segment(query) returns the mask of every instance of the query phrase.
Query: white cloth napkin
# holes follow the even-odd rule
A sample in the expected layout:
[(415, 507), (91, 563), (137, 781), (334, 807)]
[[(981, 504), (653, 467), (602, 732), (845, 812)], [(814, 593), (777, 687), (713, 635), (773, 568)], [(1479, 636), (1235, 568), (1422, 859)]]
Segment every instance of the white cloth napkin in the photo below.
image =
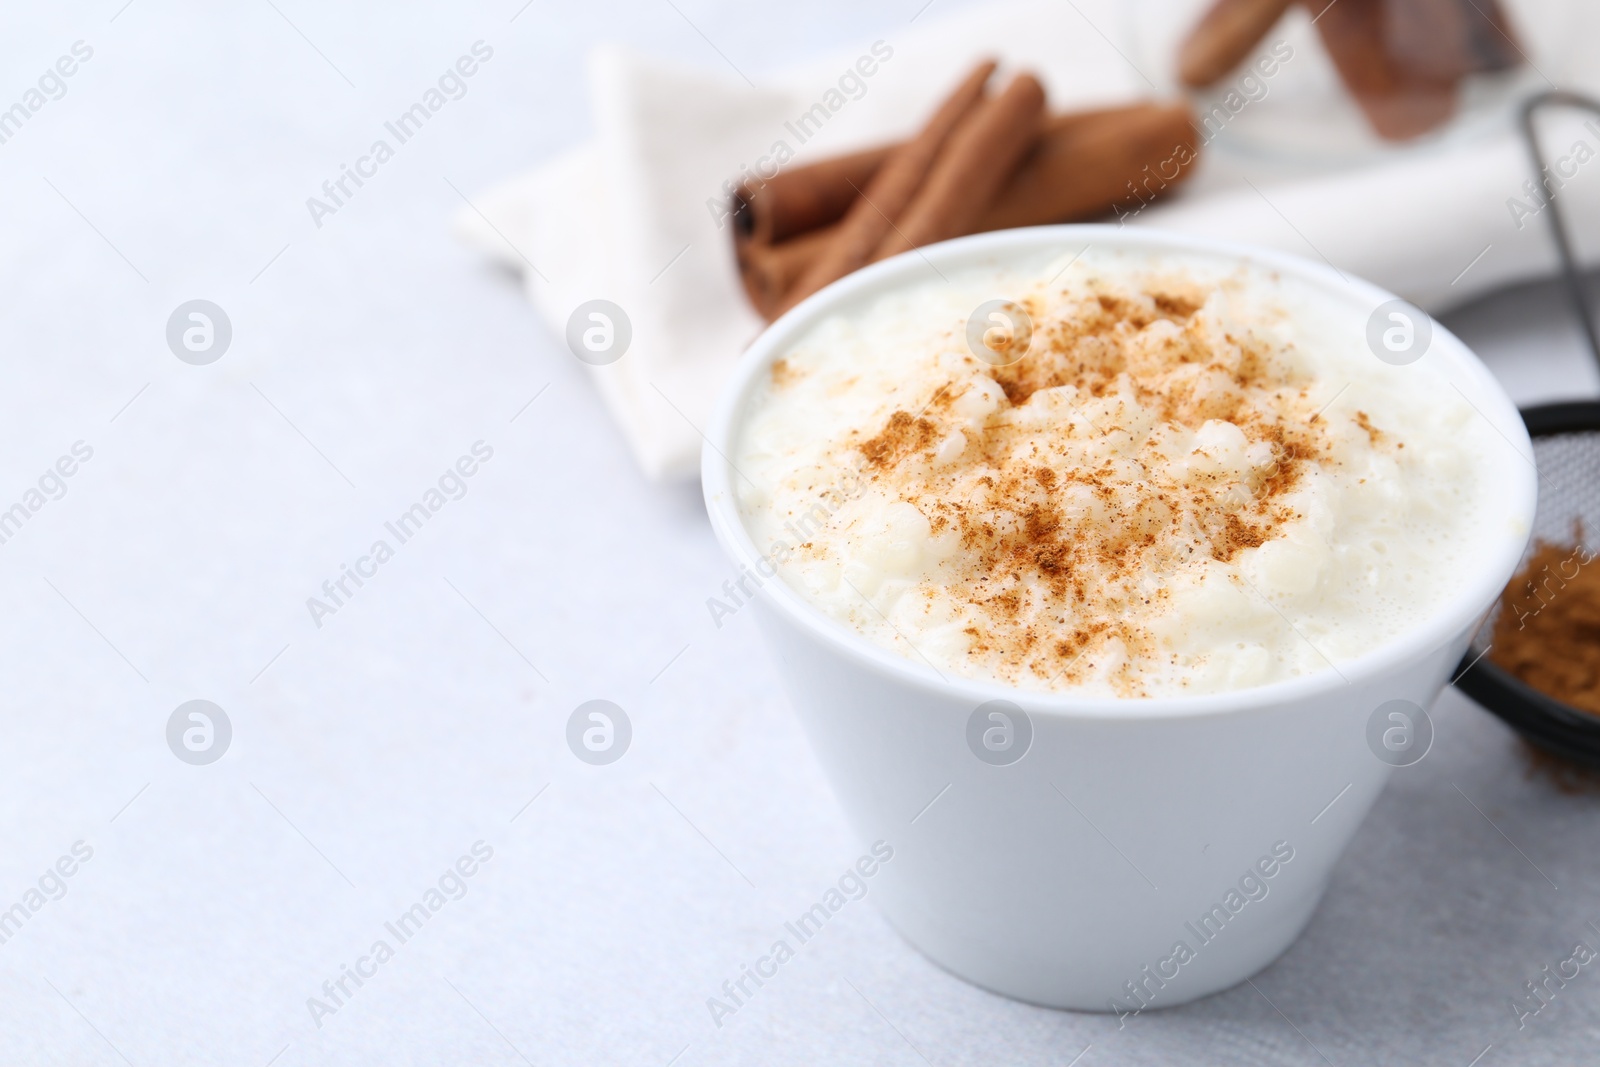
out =
[[(601, 298), (624, 309), (632, 337), (622, 358), (592, 370), (606, 403), (648, 476), (664, 479), (694, 475), (703, 427), (732, 363), (764, 326), (743, 295), (722, 212), (726, 180), (792, 151), (791, 167), (912, 132), (961, 72), (987, 54), (1039, 74), (1056, 111), (1152, 96), (1152, 84), (1130, 57), (1140, 54), (1129, 6), (1110, 0), (1082, 0), (1064, 5), (1027, 0), (925, 21), (891, 40), (868, 42), (755, 88), (730, 71), (684, 70), (610, 47), (590, 57), (595, 139), (473, 199), (456, 220), (463, 238), (523, 274), (529, 298), (560, 338), (577, 306)], [(1512, 201), (1536, 205), (1523, 183), (1533, 175), (1525, 149), (1504, 123), (1469, 138), (1385, 156), (1370, 165), (1332, 173), (1292, 175), (1207, 151), (1200, 175), (1175, 196), (1138, 213), (1128, 223), (1245, 241), (1321, 259), (1436, 310), (1496, 287), (1556, 269), (1545, 217), (1516, 210)], [(1600, 234), (1600, 158), (1569, 165), (1576, 173), (1564, 190), (1571, 228), (1579, 234)], [(1556, 159), (1583, 140), (1600, 157), (1600, 128), (1569, 114), (1550, 124), (1545, 144)], [(1538, 70), (1556, 83), (1579, 88), (1587, 70), (1555, 69), (1546, 62)], [(1600, 241), (1579, 241), (1586, 262), (1600, 260)], [(1595, 50), (1578, 46), (1566, 54), (1591, 57)]]

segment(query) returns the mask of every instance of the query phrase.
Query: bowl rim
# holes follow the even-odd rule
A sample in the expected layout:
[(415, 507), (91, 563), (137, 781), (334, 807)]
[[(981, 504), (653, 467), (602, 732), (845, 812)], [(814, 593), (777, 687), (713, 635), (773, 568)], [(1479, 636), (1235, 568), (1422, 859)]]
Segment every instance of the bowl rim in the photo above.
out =
[[(1378, 678), (1418, 661), (1472, 628), (1510, 579), (1531, 534), (1537, 488), (1529, 437), (1516, 407), (1474, 352), (1435, 320), (1429, 354), (1443, 357), (1435, 366), (1457, 386), (1471, 383), (1479, 402), (1472, 404), (1527, 464), (1505, 464), (1515, 483), (1501, 486), (1502, 515), (1522, 520), (1523, 536), (1506, 536), (1486, 546), (1483, 563), (1427, 618), (1397, 638), (1338, 666), (1250, 688), (1158, 697), (1106, 697), (1019, 688), (1003, 683), (938, 672), (933, 666), (874, 643), (811, 604), (777, 574), (759, 580), (758, 598), (838, 656), (935, 698), (966, 700), (975, 706), (1002, 699), (1039, 714), (1092, 719), (1187, 718), (1264, 709), (1324, 696)], [(866, 267), (821, 289), (769, 325), (745, 351), (724, 383), (703, 439), (701, 477), (706, 508), (719, 543), (739, 569), (759, 576), (762, 557), (739, 516), (731, 454), (747, 397), (758, 379), (801, 333), (842, 304), (863, 300), (911, 283), (918, 274), (1058, 247), (1063, 254), (1077, 247), (1189, 254), (1242, 261), (1369, 304), (1374, 308), (1398, 297), (1384, 289), (1307, 258), (1242, 243), (1142, 227), (1134, 229), (1104, 224), (1069, 224), (988, 232), (923, 247)]]

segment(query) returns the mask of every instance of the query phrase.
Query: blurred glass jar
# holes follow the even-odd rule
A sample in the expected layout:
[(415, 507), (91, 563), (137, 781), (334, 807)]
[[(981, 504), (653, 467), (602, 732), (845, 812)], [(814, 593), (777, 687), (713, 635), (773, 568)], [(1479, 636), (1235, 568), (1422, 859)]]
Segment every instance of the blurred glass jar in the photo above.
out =
[(1510, 126), (1517, 100), (1562, 83), (1583, 45), (1579, 14), (1584, 0), (1436, 0), (1136, 0), (1126, 6), (1133, 64), (1164, 93), (1183, 93), (1192, 100), (1207, 148), (1258, 161), (1317, 168), (1362, 162), (1418, 146), (1452, 143)]

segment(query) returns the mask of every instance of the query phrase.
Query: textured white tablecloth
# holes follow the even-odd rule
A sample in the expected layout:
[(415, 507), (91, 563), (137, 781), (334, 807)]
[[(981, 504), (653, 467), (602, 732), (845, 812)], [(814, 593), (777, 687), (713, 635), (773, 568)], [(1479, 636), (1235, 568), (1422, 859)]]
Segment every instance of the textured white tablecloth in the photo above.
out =
[[(0, 42), (0, 107), (16, 100), (79, 39), (94, 53), (0, 150), (0, 508), (10, 506), (80, 439), (94, 455), (0, 550), (0, 911), (17, 901), (79, 840), (94, 854), (0, 949), (0, 1063), (11, 1064), (805, 1064), (1230, 1064), (1472, 1063), (1585, 1063), (1600, 1036), (1600, 975), (1588, 968), (1520, 1033), (1507, 1000), (1580, 941), (1600, 943), (1600, 801), (1529, 778), (1508, 731), (1454, 694), (1439, 703), (1435, 751), (1396, 779), (1355, 841), (1307, 935), (1251, 987), (1128, 1022), (1035, 1009), (987, 995), (939, 971), (898, 939), (869, 904), (851, 906), (719, 1031), (704, 1002), (857, 854), (746, 614), (715, 630), (703, 604), (727, 576), (694, 489), (644, 484), (576, 360), (538, 322), (515, 285), (450, 236), (448, 220), (467, 192), (587, 136), (578, 55), (604, 36), (698, 63), (717, 61), (712, 45), (755, 73), (912, 17), (916, 2), (876, 11), (843, 1), (763, 10), (678, 0), (614, 9), (513, 0), (438, 11), (411, 4), (340, 11), (294, 0), (214, 5), (116, 1), (10, 10)], [(1508, 295), (1454, 317), (1521, 399), (1594, 393), (1597, 382), (1548, 290)], [(467, 86), (317, 229), (305, 205), (480, 38), (494, 50)], [(305, 606), (479, 440), (494, 456), (319, 629)], [(414, 903), (480, 839), (493, 857), (318, 1028), (306, 1006)], [(610, 768), (580, 764), (562, 738), (573, 707), (600, 696), (628, 709), (633, 749)], [(179, 363), (163, 339), (168, 315), (191, 298), (215, 300), (232, 318), (232, 349), (209, 367)], [(163, 728), (176, 705), (197, 697), (223, 706), (235, 735), (220, 763), (189, 767), (167, 750)]]

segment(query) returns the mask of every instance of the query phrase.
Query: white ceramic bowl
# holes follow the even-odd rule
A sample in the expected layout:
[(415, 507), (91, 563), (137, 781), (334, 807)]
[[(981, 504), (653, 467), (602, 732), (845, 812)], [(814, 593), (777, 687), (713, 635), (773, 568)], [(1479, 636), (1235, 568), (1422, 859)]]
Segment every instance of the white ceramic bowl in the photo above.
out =
[[(901, 934), (939, 965), (979, 985), (1022, 1000), (1055, 1007), (1105, 1011), (1174, 1005), (1232, 986), (1269, 964), (1292, 943), (1312, 915), (1339, 856), (1393, 770), (1368, 747), (1367, 728), (1379, 706), (1396, 699), (1430, 707), (1522, 555), (1534, 510), (1537, 483), (1531, 463), (1510, 461), (1498, 477), (1506, 522), (1484, 536), (1489, 546), (1437, 612), (1403, 636), (1333, 670), (1238, 692), (1132, 700), (1035, 693), (968, 679), (942, 678), (928, 666), (868, 642), (775, 578), (765, 581), (754, 604), (810, 740), (853, 826), (866, 843), (881, 839), (895, 850), (870, 885), (878, 905)], [(751, 387), (803, 331), (822, 317), (933, 276), (930, 264), (960, 268), (1058, 248), (1138, 249), (1230, 257), (1298, 278), (1352, 306), (1352, 330), (1393, 295), (1309, 260), (1227, 243), (1111, 226), (1059, 226), (996, 232), (940, 244), (869, 267), (819, 292), (772, 325), (749, 349), (729, 382), (707, 433), (701, 479), (713, 529), (735, 565), (769, 574), (739, 515), (729, 461)], [(1480, 362), (1457, 338), (1435, 323), (1428, 359), (1492, 423), (1508, 449), (1533, 453), (1517, 410)], [(1032, 726), (1032, 744), (1019, 761), (999, 767), (976, 758), (966, 736), (976, 708), (998, 698), (1016, 703)]]

